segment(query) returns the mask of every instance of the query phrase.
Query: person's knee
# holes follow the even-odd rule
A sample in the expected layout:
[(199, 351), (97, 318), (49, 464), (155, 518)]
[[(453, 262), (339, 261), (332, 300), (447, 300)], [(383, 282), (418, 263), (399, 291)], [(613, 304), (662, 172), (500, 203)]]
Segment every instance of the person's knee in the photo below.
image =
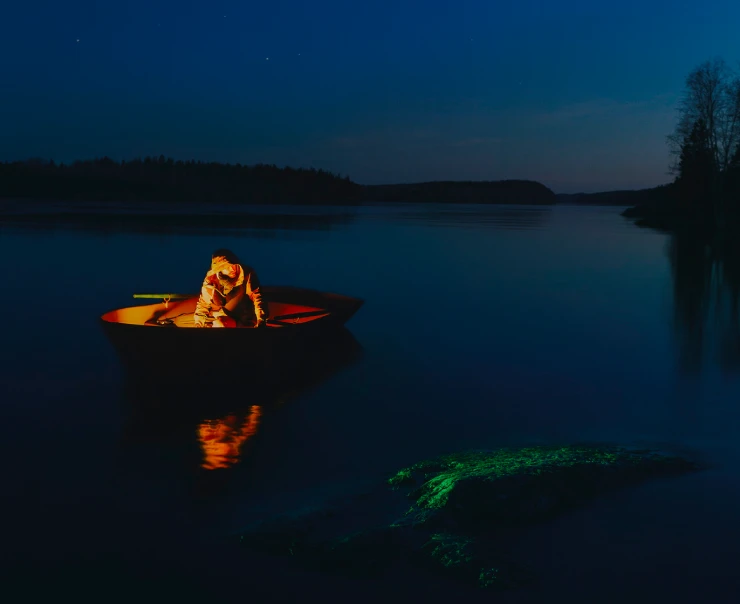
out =
[(213, 323), (213, 327), (221, 327), (232, 328), (237, 326), (237, 323), (232, 317), (225, 316), (214, 319)]

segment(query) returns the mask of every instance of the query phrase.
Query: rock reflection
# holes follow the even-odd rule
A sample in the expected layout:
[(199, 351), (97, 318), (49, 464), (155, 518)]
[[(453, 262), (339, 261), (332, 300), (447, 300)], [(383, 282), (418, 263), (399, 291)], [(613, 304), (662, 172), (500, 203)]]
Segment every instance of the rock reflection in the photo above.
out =
[(153, 444), (192, 449), (197, 444), (197, 458), (191, 462), (203, 471), (228, 470), (244, 459), (262, 429), (263, 422), (273, 411), (324, 383), (342, 370), (357, 362), (362, 357), (362, 347), (349, 331), (343, 328), (301, 348), (293, 349), (289, 359), (281, 359), (267, 368), (262, 366), (257, 373), (246, 370), (236, 376), (235, 384), (225, 384), (223, 380), (201, 381), (165, 374), (158, 377), (154, 373), (128, 372), (124, 385), (124, 397), (127, 418), (124, 433), (124, 443), (131, 447)]

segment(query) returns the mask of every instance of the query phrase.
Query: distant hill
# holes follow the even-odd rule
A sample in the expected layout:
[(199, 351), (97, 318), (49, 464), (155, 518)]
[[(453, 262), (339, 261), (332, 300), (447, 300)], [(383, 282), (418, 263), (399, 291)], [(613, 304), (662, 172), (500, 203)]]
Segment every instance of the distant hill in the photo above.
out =
[(645, 204), (650, 205), (656, 201), (664, 198), (671, 191), (672, 183), (651, 188), (635, 190), (619, 190), (595, 193), (556, 194), (557, 203), (567, 204), (592, 205), (636, 206)]
[(539, 182), (524, 180), (501, 180), (499, 181), (437, 181), (416, 183), (385, 185), (364, 185), (364, 199), (369, 202), (396, 202), (504, 204), (556, 204), (556, 196), (554, 192)]

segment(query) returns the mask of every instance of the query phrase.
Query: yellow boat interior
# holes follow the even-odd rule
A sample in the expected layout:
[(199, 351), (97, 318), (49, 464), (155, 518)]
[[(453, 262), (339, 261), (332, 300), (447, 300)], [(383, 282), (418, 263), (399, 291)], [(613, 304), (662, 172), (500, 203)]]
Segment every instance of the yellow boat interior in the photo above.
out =
[[(112, 323), (158, 327), (166, 324), (184, 328), (195, 327), (194, 320), (194, 313), (199, 296), (195, 295), (184, 299), (164, 301), (157, 303), (140, 305), (122, 308), (110, 311), (101, 316), (101, 320)], [(318, 320), (331, 314), (328, 310), (310, 306), (269, 301), (268, 327), (280, 328), (287, 325), (300, 324)]]

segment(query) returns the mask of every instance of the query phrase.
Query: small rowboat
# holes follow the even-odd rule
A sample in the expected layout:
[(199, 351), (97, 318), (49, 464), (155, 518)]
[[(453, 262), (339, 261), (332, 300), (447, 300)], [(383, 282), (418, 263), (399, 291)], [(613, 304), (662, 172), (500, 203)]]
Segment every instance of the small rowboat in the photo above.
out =
[(325, 339), (327, 334), (343, 327), (362, 305), (364, 301), (357, 298), (309, 289), (285, 286), (262, 286), (261, 292), (268, 305), (269, 315), (266, 328), (195, 328), (193, 316), (199, 294), (137, 294), (136, 298), (162, 298), (160, 302), (116, 309), (105, 313), (100, 318), (104, 330), (126, 366), (147, 367), (150, 371), (164, 370), (166, 365), (174, 365), (184, 370), (190, 361), (195, 361), (194, 366), (200, 369), (227, 362), (254, 366), (255, 361), (279, 362), (279, 356), (293, 355), (300, 346), (306, 347)]

